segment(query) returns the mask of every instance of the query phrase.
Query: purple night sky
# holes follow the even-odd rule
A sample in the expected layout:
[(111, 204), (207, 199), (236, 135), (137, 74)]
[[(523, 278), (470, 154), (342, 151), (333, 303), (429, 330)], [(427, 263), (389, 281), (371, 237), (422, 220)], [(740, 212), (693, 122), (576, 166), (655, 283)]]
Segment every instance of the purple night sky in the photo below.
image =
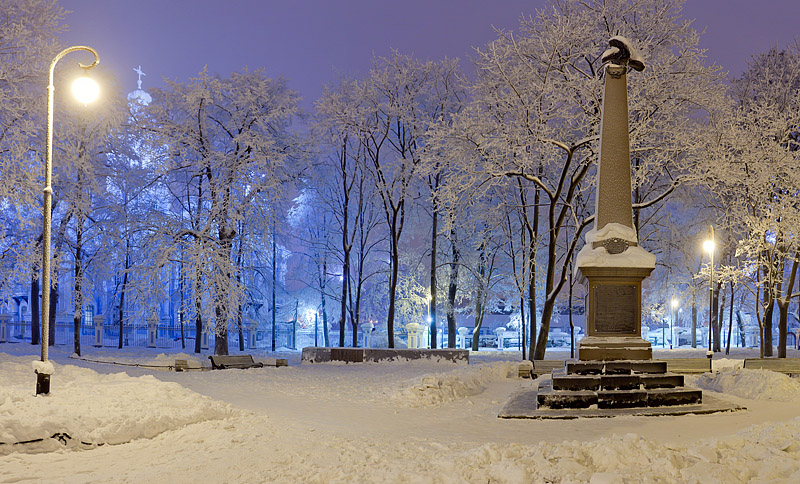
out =
[[(307, 110), (320, 94), (322, 85), (334, 80), (338, 74), (362, 76), (368, 71), (373, 55), (384, 56), (393, 48), (422, 59), (460, 58), (465, 69), (473, 46), (482, 46), (496, 37), (491, 27), (516, 30), (521, 14), (531, 15), (545, 4), (544, 0), (409, 0), (402, 1), (374, 0), (133, 0), (63, 0), (59, 3), (70, 12), (66, 20), (71, 29), (60, 37), (66, 44), (88, 44), (99, 51), (103, 65), (114, 72), (126, 92), (135, 89), (136, 74), (131, 70), (140, 64), (145, 74), (144, 89), (163, 86), (162, 78), (186, 81), (207, 65), (210, 72), (226, 75), (247, 66), (252, 69), (264, 67), (269, 76), (283, 75), (304, 98), (303, 105)], [(701, 41), (710, 59), (734, 75), (741, 73), (750, 57), (773, 46), (782, 47), (800, 37), (797, 0), (688, 0), (684, 8), (685, 18), (696, 18), (695, 28), (707, 30)]]

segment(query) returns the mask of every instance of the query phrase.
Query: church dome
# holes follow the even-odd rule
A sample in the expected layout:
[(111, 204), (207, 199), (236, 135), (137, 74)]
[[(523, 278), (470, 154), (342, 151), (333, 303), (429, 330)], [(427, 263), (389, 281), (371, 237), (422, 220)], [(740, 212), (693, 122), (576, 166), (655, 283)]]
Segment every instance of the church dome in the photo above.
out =
[(152, 101), (152, 97), (148, 93), (142, 89), (142, 76), (146, 74), (142, 71), (141, 66), (137, 68), (132, 69), (138, 74), (137, 87), (135, 91), (130, 92), (127, 96), (129, 103), (136, 103), (141, 106), (145, 106), (149, 105)]

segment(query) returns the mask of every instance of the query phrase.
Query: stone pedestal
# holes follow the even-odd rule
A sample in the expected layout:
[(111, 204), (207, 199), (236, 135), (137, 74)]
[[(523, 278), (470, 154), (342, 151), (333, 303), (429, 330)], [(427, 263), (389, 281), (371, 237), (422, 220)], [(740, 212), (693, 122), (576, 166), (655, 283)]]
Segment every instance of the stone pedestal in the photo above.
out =
[(148, 319), (148, 342), (147, 346), (151, 348), (155, 348), (157, 340), (157, 325), (158, 319)]
[(500, 350), (504, 349), (504, 337), (506, 332), (506, 328), (502, 326), (495, 328), (495, 330), (497, 341), (497, 346), (498, 350)]
[(8, 342), (8, 333), (9, 329), (8, 329), (10, 318), (11, 320), (11, 315), (6, 313), (2, 313), (4, 314), (0, 314), (0, 343)]
[(105, 317), (104, 315), (96, 315), (93, 317), (94, 327), (94, 347), (103, 347), (103, 328)]
[(371, 322), (361, 323), (362, 335), (362, 346), (365, 348), (371, 348), (371, 338), (372, 332), (374, 328), (374, 324)]
[(255, 349), (257, 346), (257, 330), (256, 326), (251, 324), (252, 325), (246, 325), (245, 328), (246, 347), (250, 349)]
[(406, 324), (405, 328), (408, 334), (408, 338), (407, 347), (410, 349), (415, 349), (420, 348), (421, 325), (417, 323), (410, 323)]
[(650, 342), (641, 338), (641, 281), (652, 272), (653, 268), (619, 267), (580, 267), (581, 274), (586, 278), (588, 298), (586, 316), (586, 335), (578, 344), (578, 360), (651, 360), (652, 352)]
[(208, 327), (204, 325), (203, 329), (202, 329), (200, 337), (201, 339), (201, 349), (209, 349), (209, 331)]
[(458, 335), (457, 338), (457, 347), (462, 349), (466, 349), (467, 345), (466, 344), (466, 340), (467, 334), (469, 330), (465, 327), (459, 327), (457, 330)]

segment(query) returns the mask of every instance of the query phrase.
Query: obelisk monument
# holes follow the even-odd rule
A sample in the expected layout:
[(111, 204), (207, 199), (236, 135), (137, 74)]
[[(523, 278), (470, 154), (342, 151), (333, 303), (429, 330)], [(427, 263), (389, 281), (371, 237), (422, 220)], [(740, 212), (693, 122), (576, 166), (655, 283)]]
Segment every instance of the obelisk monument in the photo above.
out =
[(594, 227), (585, 236), (586, 244), (577, 256), (578, 271), (587, 285), (588, 301), (586, 312), (586, 336), (578, 344), (578, 359), (583, 360), (635, 360), (650, 359), (652, 355), (650, 343), (641, 337), (641, 282), (655, 269), (655, 257), (639, 246), (637, 232), (633, 225), (627, 94), (627, 74), (629, 67), (640, 72), (645, 66), (628, 40), (617, 35), (609, 40), (610, 48), (603, 53), (602, 59), (605, 78), (600, 130), (600, 149), (597, 179)]

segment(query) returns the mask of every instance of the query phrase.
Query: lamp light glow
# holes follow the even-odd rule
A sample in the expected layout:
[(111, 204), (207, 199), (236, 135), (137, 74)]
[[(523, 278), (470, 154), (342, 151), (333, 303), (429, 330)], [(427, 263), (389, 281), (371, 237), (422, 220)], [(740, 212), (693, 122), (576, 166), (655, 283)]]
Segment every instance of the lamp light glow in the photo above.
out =
[(73, 94), (78, 101), (84, 104), (90, 103), (97, 99), (100, 90), (98, 84), (92, 79), (86, 76), (79, 77), (73, 82), (72, 89)]
[(715, 244), (714, 240), (707, 240), (703, 242), (703, 247), (705, 252), (709, 253), (713, 253), (715, 249)]
[(671, 301), (671, 305), (673, 309), (677, 308), (679, 305), (679, 300), (674, 298)]

